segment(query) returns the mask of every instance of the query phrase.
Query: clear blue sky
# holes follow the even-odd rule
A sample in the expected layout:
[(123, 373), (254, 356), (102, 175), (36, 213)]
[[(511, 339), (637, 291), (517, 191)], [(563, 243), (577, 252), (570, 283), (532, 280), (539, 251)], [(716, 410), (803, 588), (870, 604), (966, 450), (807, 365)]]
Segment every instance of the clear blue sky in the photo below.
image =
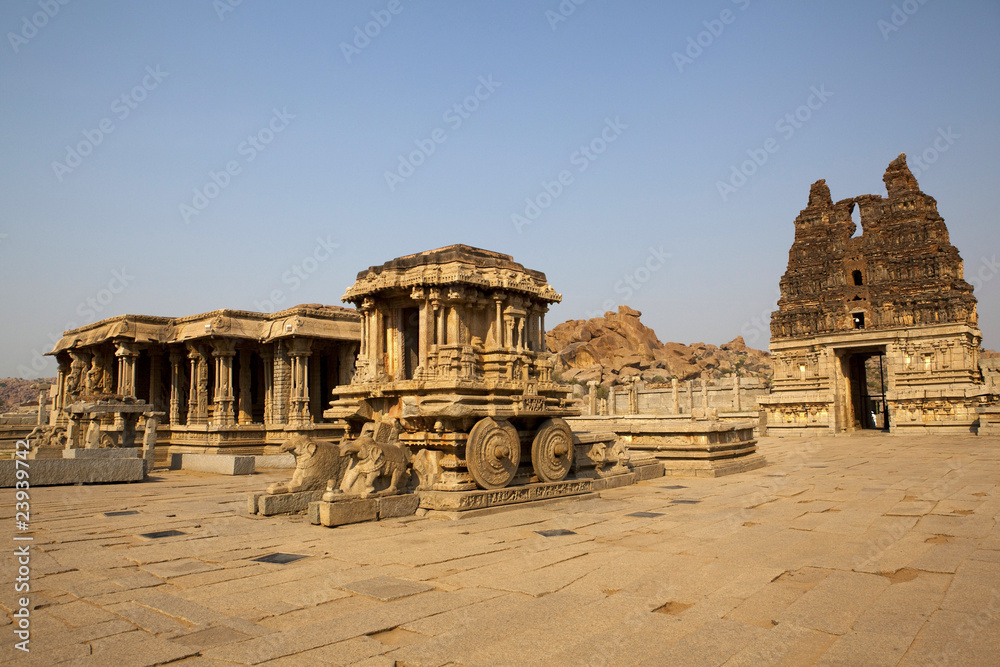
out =
[[(31, 363), (64, 328), (123, 313), (181, 316), (220, 308), (261, 309), (277, 290), (283, 307), (306, 302), (336, 303), (358, 271), (397, 256), (459, 242), (503, 252), (544, 273), (565, 299), (547, 318), (549, 326), (628, 302), (664, 341), (724, 343), (742, 332), (757, 348), (767, 346), (766, 322), (753, 321), (773, 309), (798, 213), (814, 180), (826, 178), (835, 200), (867, 193), (883, 194), (882, 173), (899, 152), (935, 158), (918, 177), (923, 190), (936, 198), (970, 276), (984, 272), (976, 291), (986, 346), (1000, 347), (1000, 268), (988, 263), (1000, 252), (997, 187), (1000, 177), (1000, 6), (996, 1), (932, 0), (884, 1), (780, 2), (717, 0), (699, 3), (567, 1), (552, 0), (488, 2), (290, 2), (189, 0), (159, 3), (7, 0), (0, 7), (0, 174), (4, 201), (0, 211), (0, 376), (52, 375), (54, 363), (36, 370)], [(724, 197), (718, 189), (750, 151), (768, 160)], [(798, 111), (801, 120), (777, 124)]]

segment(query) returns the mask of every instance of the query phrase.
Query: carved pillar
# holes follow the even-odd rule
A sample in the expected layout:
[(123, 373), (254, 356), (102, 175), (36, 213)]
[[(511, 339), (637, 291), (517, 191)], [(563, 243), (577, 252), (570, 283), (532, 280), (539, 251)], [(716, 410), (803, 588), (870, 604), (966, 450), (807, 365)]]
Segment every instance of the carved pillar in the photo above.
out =
[(286, 342), (277, 342), (275, 346), (273, 377), (272, 418), (274, 424), (289, 424), (288, 410), (290, 393), (291, 372)]
[(615, 386), (609, 386), (608, 409), (608, 414), (612, 416), (617, 414), (616, 395), (617, 394)]
[(208, 382), (207, 361), (204, 354), (195, 343), (188, 343), (187, 346), (190, 365), (189, 378), (187, 425), (207, 423), (207, 386)]
[(183, 387), (183, 356), (180, 350), (174, 349), (170, 351), (169, 357), (171, 368), (171, 389), (169, 401), (169, 423), (172, 425), (180, 425), (182, 413)]
[(708, 386), (708, 382), (706, 379), (702, 379), (702, 397), (703, 407), (708, 410), (709, 404)]
[(309, 388), (308, 384), (309, 376), (308, 366), (311, 349), (311, 339), (295, 338), (291, 340), (289, 352), (291, 360), (291, 379), (290, 396), (291, 408), (288, 423), (294, 426), (303, 426), (311, 421), (309, 414)]
[(251, 359), (249, 350), (244, 349), (239, 352), (239, 387), (238, 410), (238, 424), (247, 424), (252, 423), (252, 409), (251, 376)]
[(264, 412), (263, 421), (266, 426), (275, 423), (274, 414), (274, 354), (273, 347), (265, 346), (259, 351), (263, 362), (264, 398)]
[(428, 300), (421, 291), (420, 295), (421, 299), (419, 305), (419, 321), (418, 362), (421, 376), (426, 375), (429, 368), (429, 350), (430, 346), (429, 331), (430, 304)]
[(671, 379), (672, 414), (680, 414), (679, 387), (679, 380), (675, 377)]
[(77, 448), (77, 443), (81, 429), (82, 414), (77, 413), (69, 413), (69, 418), (66, 429), (66, 442), (65, 449), (73, 449)]
[(588, 383), (588, 402), (589, 414), (592, 416), (598, 414), (597, 409), (597, 382), (591, 379)]
[(741, 395), (741, 384), (740, 377), (737, 372), (734, 376), (734, 397), (733, 402), (735, 412), (740, 412), (742, 410)]
[(307, 408), (306, 421), (311, 422), (315, 421), (317, 415), (322, 416), (321, 369), (320, 357), (318, 357), (310, 364), (307, 357), (306, 369), (307, 382), (306, 386), (307, 402), (306, 404)]
[(235, 341), (230, 339), (217, 339), (212, 342), (212, 354), (215, 365), (214, 408), (214, 416), (213, 420), (217, 425), (230, 426), (234, 423), (234, 403), (232, 363), (235, 355)]
[(496, 313), (494, 325), (495, 335), (495, 341), (496, 347), (501, 348), (505, 347), (505, 339), (504, 335), (505, 327), (502, 304), (504, 299), (501, 295), (494, 295), (494, 299), (496, 306)]
[(693, 380), (688, 380), (686, 384), (687, 384), (687, 389), (689, 405), (689, 411), (693, 412), (694, 408), (693, 387)]
[(124, 396), (135, 397), (135, 361), (138, 356), (134, 343), (129, 341), (117, 341), (115, 355), (118, 359), (118, 384), (117, 393)]

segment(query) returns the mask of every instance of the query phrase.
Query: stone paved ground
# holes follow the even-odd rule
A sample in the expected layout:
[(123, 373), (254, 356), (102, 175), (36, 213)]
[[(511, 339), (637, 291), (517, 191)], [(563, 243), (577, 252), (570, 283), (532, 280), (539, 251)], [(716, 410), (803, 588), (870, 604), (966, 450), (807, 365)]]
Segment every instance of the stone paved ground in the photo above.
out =
[[(31, 654), (15, 651), (10, 615), (14, 593), (13, 491), (1, 491), (0, 600), (6, 609), (0, 661), (20, 664), (183, 665), (270, 664), (459, 665), (707, 665), (815, 664), (890, 665), (997, 665), (1000, 655), (1000, 438), (860, 437), (817, 439), (763, 439), (760, 447), (772, 464), (761, 470), (719, 479), (664, 478), (602, 493), (600, 497), (453, 521), (417, 517), (331, 529), (309, 526), (302, 517), (257, 518), (245, 515), (245, 493), (282, 476), (278, 472), (231, 479), (183, 471), (159, 472), (146, 484), (34, 489), (31, 510), (36, 539), (31, 560)], [(250, 561), (276, 551), (308, 556), (286, 565)], [(138, 534), (172, 529), (185, 535), (152, 540)], [(105, 517), (103, 511), (138, 510), (136, 515)], [(554, 529), (574, 533), (547, 537), (536, 532)]]

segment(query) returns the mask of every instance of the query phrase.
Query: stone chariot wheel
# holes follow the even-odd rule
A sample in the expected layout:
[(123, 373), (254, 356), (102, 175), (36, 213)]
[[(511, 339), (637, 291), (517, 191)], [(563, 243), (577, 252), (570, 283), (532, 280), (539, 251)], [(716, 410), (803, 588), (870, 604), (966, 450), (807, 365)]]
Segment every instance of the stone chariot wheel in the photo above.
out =
[(534, 470), (539, 479), (544, 482), (555, 482), (564, 479), (572, 467), (574, 458), (574, 448), (571, 429), (564, 419), (558, 418), (553, 418), (545, 421), (541, 424), (533, 441), (531, 451), (532, 462)]
[(511, 481), (517, 471), (520, 460), (520, 440), (516, 429), (506, 420), (497, 420), (487, 417), (477, 422), (470, 432), (466, 446), (466, 459), (469, 473), (480, 487), (487, 490), (504, 488)]

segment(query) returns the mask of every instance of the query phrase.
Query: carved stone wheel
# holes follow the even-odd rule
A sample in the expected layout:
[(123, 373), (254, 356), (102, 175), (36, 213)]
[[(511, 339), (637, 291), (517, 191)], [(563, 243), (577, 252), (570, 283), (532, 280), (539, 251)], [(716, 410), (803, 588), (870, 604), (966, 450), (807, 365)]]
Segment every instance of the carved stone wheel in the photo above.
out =
[(572, 467), (574, 458), (574, 447), (572, 437), (572, 432), (566, 421), (560, 418), (547, 419), (541, 424), (533, 441), (531, 451), (532, 462), (534, 470), (539, 479), (544, 482), (555, 482), (564, 479)]
[(466, 446), (466, 459), (469, 472), (479, 486), (487, 490), (504, 488), (511, 481), (517, 471), (520, 460), (520, 440), (516, 429), (506, 420), (497, 421), (487, 417), (477, 422), (470, 432)]

